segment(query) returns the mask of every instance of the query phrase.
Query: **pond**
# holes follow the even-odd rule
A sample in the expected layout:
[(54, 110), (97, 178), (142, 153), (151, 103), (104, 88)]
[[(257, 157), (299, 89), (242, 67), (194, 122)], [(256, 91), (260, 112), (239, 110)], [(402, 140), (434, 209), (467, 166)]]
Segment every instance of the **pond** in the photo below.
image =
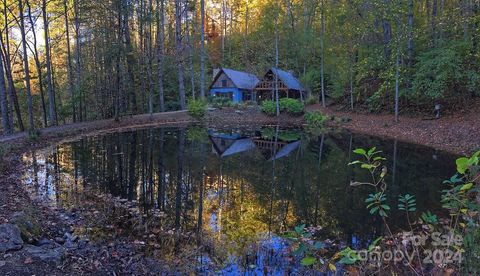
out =
[[(342, 132), (311, 135), (299, 129), (280, 129), (276, 127), (261, 127), (245, 129), (208, 129), (198, 126), (150, 129), (85, 138), (42, 151), (28, 153), (23, 157), (28, 166), (24, 181), (33, 193), (58, 207), (66, 209), (88, 209), (84, 228), (77, 230), (95, 240), (130, 238), (143, 245), (146, 253), (163, 259), (190, 258), (196, 271), (204, 271), (245, 272), (249, 274), (263, 273), (267, 267), (270, 273), (280, 275), (298, 269), (298, 261), (290, 257), (288, 244), (281, 234), (302, 223), (315, 228), (317, 236), (333, 245), (363, 248), (384, 231), (382, 222), (369, 214), (364, 202), (371, 190), (366, 187), (350, 187), (351, 180), (367, 181), (369, 177), (365, 171), (347, 164), (358, 158), (351, 152), (357, 148), (377, 147), (387, 159), (389, 191), (388, 197), (394, 207), (397, 196), (407, 193), (417, 196), (417, 210), (441, 213), (440, 197), (444, 179), (449, 178), (454, 172), (454, 156), (429, 148), (366, 136)], [(399, 223), (401, 214), (392, 213), (389, 220), (396, 230), (406, 226)], [(96, 218), (88, 220), (88, 214)]]

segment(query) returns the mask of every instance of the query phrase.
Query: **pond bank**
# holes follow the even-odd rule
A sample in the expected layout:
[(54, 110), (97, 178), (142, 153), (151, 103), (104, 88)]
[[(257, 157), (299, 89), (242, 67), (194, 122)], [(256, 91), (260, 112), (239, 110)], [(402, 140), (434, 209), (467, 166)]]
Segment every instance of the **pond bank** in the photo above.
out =
[(437, 120), (418, 117), (411, 117), (400, 115), (399, 122), (395, 122), (394, 114), (367, 114), (348, 111), (341, 111), (335, 106), (324, 108), (317, 105), (308, 107), (307, 110), (320, 110), (322, 113), (337, 117), (345, 118), (349, 118), (348, 122), (342, 124), (341, 127), (345, 128), (353, 132), (370, 135), (395, 139), (402, 141), (431, 147), (457, 155), (469, 155), (480, 149), (480, 105), (467, 111), (461, 111), (451, 114), (446, 115)]
[[(39, 137), (29, 137), (28, 132), (22, 132), (6, 137), (0, 137), (0, 144), (4, 152), (0, 166), (0, 224), (3, 229), (13, 229), (0, 239), (1, 246), (7, 240), (18, 240), (17, 226), (25, 243), (7, 251), (0, 251), (0, 275), (30, 274), (43, 275), (87, 274), (130, 274), (145, 275), (151, 272), (171, 271), (177, 268), (166, 267), (157, 261), (142, 256), (139, 243), (122, 241), (114, 244), (96, 244), (71, 236), (78, 215), (69, 211), (46, 205), (40, 198), (31, 198), (21, 181), (26, 168), (22, 156), (26, 153), (86, 137), (100, 135), (115, 132), (122, 132), (151, 127), (158, 127), (163, 125), (174, 126), (185, 125), (197, 122), (185, 111), (179, 111), (152, 115), (148, 114), (124, 117), (118, 122), (113, 119), (51, 127), (39, 130)], [(210, 112), (207, 121), (219, 119), (215, 126), (225, 126), (241, 123), (236, 121), (226, 125), (221, 110)], [(268, 118), (259, 113), (247, 124), (276, 124), (277, 118)], [(300, 123), (301, 119), (288, 120), (286, 117), (283, 125), (287, 125)]]
[(12, 136), (0, 138), (0, 144), (5, 152), (0, 165), (0, 225), (9, 230), (0, 240), (1, 245), (8, 245), (7, 240), (19, 240), (15, 228), (19, 228), (24, 243), (15, 249), (4, 251), (0, 245), (0, 275), (29, 275), (33, 273), (39, 275), (92, 274), (110, 274), (115, 273), (144, 274), (148, 271), (155, 271), (155, 267), (163, 267), (159, 263), (135, 255), (137, 251), (134, 245), (121, 243), (113, 245), (104, 245), (94, 244), (71, 235), (76, 215), (61, 209), (46, 205), (41, 199), (31, 198), (22, 182), (23, 173), (26, 169), (21, 157), (27, 152), (52, 146), (56, 144), (78, 139), (85, 136), (99, 135), (111, 132), (125, 131), (152, 126), (169, 125), (181, 125), (194, 122), (185, 111), (161, 114), (143, 115), (122, 118), (121, 121), (107, 120), (80, 123), (43, 129), (39, 131), (40, 137), (33, 139), (28, 136), (27, 132), (18, 133)]

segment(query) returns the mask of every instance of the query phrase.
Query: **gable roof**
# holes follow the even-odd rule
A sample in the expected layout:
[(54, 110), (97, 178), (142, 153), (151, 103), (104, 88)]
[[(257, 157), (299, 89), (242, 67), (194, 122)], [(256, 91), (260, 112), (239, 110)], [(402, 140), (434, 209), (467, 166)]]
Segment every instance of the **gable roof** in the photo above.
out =
[(276, 68), (271, 68), (271, 71), (278, 76), (278, 77), (285, 85), (289, 89), (303, 91), (305, 91), (305, 89), (301, 84), (299, 80), (295, 77), (294, 77), (292, 73)]
[(258, 84), (259, 80), (256, 75), (245, 72), (233, 70), (232, 69), (222, 68), (217, 74), (215, 77), (213, 82), (211, 86), (212, 87), (222, 73), (225, 73), (230, 80), (234, 83), (236, 87), (240, 89), (253, 90), (256, 86)]

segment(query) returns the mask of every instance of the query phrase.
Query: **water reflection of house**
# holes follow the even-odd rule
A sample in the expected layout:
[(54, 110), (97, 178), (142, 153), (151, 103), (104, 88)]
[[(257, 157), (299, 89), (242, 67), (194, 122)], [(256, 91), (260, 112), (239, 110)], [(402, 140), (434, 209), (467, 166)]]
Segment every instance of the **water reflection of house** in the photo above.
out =
[(298, 148), (300, 144), (300, 141), (286, 142), (278, 140), (279, 141), (270, 140), (266, 139), (256, 138), (254, 142), (256, 146), (261, 152), (264, 157), (269, 161), (277, 160), (287, 156)]
[(236, 133), (231, 134), (219, 133), (211, 132), (209, 136), (212, 143), (212, 151), (221, 157), (224, 157), (251, 150), (255, 148), (255, 144), (251, 138), (243, 138), (240, 134)]
[(279, 140), (276, 141), (257, 137), (245, 137), (237, 133), (226, 134), (211, 131), (209, 137), (212, 143), (212, 152), (221, 157), (226, 157), (256, 149), (260, 152), (265, 159), (269, 161), (280, 159), (287, 156), (298, 148), (300, 144), (300, 141), (287, 142)]

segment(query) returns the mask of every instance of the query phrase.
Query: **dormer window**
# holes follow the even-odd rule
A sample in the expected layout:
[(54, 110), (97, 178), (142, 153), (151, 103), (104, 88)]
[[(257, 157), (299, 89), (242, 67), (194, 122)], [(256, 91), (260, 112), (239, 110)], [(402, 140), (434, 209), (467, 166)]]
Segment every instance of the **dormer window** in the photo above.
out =
[(223, 80), (222, 81), (222, 87), (227, 87), (227, 80), (225, 79)]

